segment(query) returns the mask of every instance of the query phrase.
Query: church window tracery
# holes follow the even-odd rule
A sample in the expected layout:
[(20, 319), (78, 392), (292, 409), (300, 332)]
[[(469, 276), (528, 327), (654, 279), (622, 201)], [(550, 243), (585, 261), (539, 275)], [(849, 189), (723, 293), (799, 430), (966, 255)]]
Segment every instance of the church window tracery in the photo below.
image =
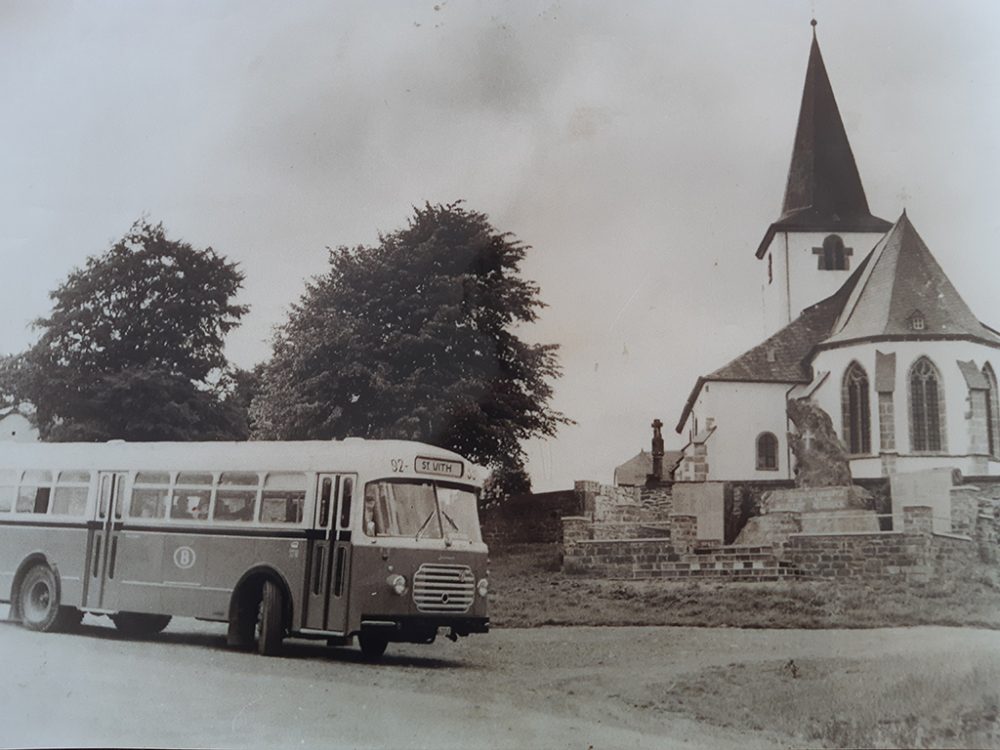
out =
[(910, 369), (909, 382), (911, 449), (916, 452), (938, 452), (945, 450), (944, 431), (944, 415), (943, 392), (940, 375), (937, 369), (927, 357), (920, 357)]
[(757, 437), (756, 444), (756, 468), (759, 470), (778, 470), (778, 443), (777, 438), (772, 432), (763, 432)]
[(870, 424), (869, 381), (866, 371), (856, 360), (850, 364), (845, 373), (842, 388), (843, 435), (849, 454), (855, 455), (871, 453)]

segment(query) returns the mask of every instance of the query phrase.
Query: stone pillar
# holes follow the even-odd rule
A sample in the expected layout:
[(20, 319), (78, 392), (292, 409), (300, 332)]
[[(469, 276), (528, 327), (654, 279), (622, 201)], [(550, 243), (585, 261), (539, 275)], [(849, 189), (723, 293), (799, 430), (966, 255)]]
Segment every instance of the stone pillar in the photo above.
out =
[(673, 514), (670, 516), (671, 534), (671, 545), (678, 553), (685, 554), (690, 553), (694, 548), (697, 538), (697, 517), (692, 515)]
[(565, 516), (561, 518), (562, 524), (562, 537), (564, 549), (573, 545), (580, 541), (585, 541), (591, 538), (592, 525), (590, 519), (585, 517), (573, 516)]
[(653, 428), (653, 435), (651, 443), (652, 461), (652, 477), (653, 481), (658, 482), (662, 481), (663, 477), (664, 442), (661, 431), (663, 424), (660, 419), (655, 419), (650, 426)]

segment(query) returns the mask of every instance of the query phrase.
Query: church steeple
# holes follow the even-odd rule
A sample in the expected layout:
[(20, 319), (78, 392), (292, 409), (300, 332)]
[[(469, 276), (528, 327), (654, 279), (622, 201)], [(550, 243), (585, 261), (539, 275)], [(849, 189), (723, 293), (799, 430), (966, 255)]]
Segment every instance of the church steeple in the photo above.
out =
[(763, 257), (776, 231), (886, 232), (892, 225), (888, 222), (872, 215), (820, 50), (813, 21), (813, 34), (791, 162), (788, 174), (781, 216), (769, 229), (757, 252), (757, 257)]
[(886, 231), (891, 224), (871, 215), (859, 174), (817, 40), (814, 27), (794, 146), (784, 199), (782, 216), (778, 223), (802, 228), (867, 230), (872, 229)]

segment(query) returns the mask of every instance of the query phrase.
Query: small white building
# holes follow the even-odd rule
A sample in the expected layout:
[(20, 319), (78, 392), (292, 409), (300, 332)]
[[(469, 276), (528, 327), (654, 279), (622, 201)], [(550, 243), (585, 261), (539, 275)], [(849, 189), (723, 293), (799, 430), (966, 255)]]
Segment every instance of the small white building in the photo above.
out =
[(756, 253), (762, 264), (765, 317), (772, 336), (721, 368), (698, 379), (682, 411), (676, 430), (687, 437), (683, 458), (674, 476), (680, 482), (791, 479), (795, 472), (786, 434), (793, 429), (785, 409), (789, 399), (809, 399), (828, 413), (848, 453), (854, 478), (873, 478), (904, 471), (950, 467), (972, 476), (1000, 475), (1000, 401), (996, 373), (1000, 371), (1000, 333), (978, 321), (931, 254), (904, 211), (894, 225), (872, 216), (814, 33), (781, 218), (769, 227)]
[(39, 432), (30, 419), (18, 407), (4, 412), (0, 412), (0, 442), (38, 442)]

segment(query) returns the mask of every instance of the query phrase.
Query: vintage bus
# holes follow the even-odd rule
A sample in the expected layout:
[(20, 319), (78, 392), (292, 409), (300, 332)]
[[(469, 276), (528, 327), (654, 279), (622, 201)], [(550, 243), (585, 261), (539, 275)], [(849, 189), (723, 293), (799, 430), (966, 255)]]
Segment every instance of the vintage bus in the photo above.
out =
[(125, 634), (146, 635), (162, 631), (174, 615), (228, 623), (228, 644), (277, 654), (285, 637), (325, 638), (332, 644), (348, 643), (355, 635), (365, 656), (378, 658), (390, 642), (430, 643), (440, 631), (452, 638), (489, 630), (487, 550), (481, 538), (477, 510), (482, 470), (457, 454), (420, 443), (350, 439), (344, 441), (60, 444), (8, 444), (0, 449), (0, 601), (10, 601), (11, 618), (36, 631), (69, 629), (79, 624), (85, 612), (108, 616)]

